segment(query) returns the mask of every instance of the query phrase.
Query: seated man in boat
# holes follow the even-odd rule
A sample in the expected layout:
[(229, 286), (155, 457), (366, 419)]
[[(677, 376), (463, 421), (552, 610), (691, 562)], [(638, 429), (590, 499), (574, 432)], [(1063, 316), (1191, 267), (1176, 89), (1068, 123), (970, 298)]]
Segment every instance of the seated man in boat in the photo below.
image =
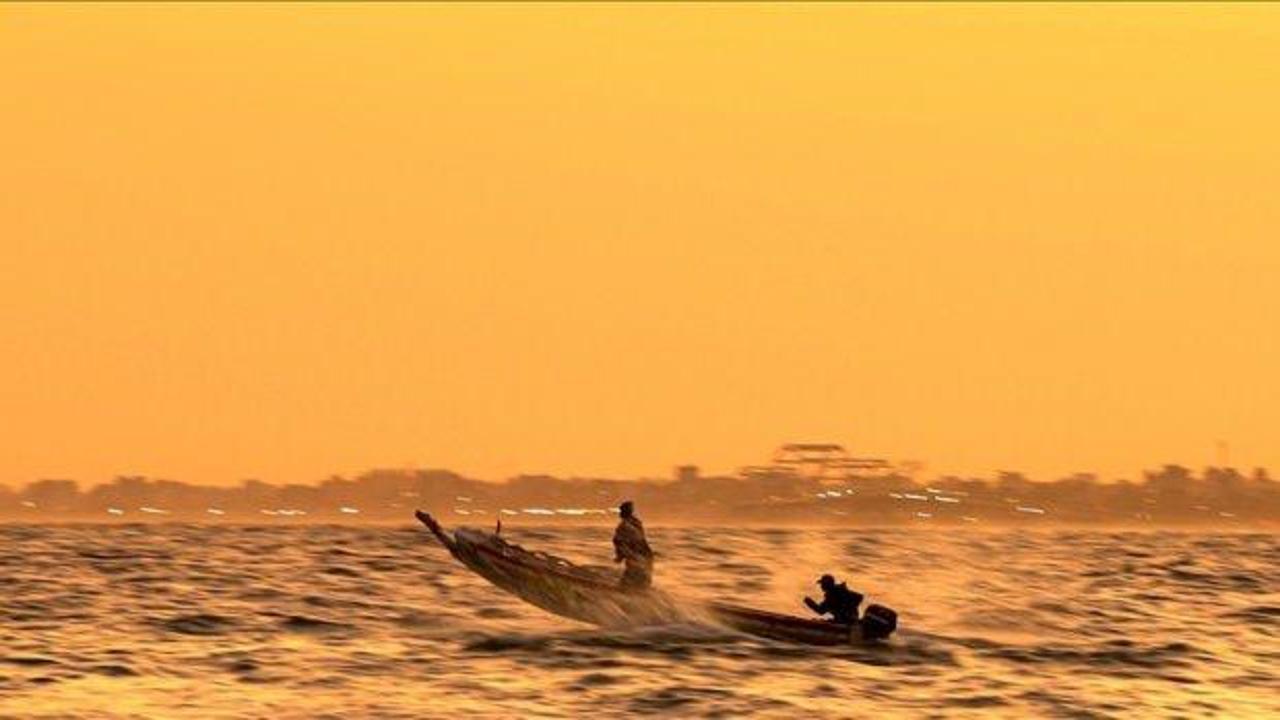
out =
[(625, 501), (619, 506), (620, 521), (612, 538), (615, 549), (615, 562), (626, 562), (625, 569), (620, 582), (621, 587), (641, 589), (649, 587), (651, 583), (654, 553), (647, 542), (641, 521), (634, 513), (634, 504), (630, 501)]
[(858, 609), (863, 599), (863, 595), (849, 589), (844, 582), (837, 583), (832, 575), (825, 574), (817, 581), (824, 594), (823, 602), (819, 603), (806, 596), (804, 600), (805, 604), (818, 615), (831, 614), (833, 622), (850, 625), (858, 621)]

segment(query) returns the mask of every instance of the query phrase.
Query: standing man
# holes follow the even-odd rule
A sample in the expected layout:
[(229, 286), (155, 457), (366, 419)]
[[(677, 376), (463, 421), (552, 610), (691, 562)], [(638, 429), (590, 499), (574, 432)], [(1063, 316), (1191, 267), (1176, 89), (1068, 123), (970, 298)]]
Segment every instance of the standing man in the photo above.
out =
[(635, 515), (633, 502), (628, 500), (619, 506), (620, 521), (615, 531), (613, 542), (615, 549), (615, 562), (625, 562), (625, 569), (619, 585), (624, 588), (637, 589), (648, 588), (651, 584), (654, 554), (647, 541), (642, 523)]

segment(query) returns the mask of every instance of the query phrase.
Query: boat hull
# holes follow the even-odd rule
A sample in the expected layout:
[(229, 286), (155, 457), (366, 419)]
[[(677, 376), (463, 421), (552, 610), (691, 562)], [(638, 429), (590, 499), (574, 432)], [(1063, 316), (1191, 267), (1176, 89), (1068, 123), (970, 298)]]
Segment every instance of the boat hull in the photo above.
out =
[(671, 597), (657, 589), (631, 589), (618, 587), (618, 578), (545, 553), (531, 551), (507, 542), (497, 535), (467, 528), (458, 529), (451, 536), (432, 521), (422, 520), (453, 556), (470, 569), (496, 586), (542, 609), (557, 615), (605, 627), (630, 627), (684, 622), (690, 618)]
[(718, 603), (706, 603), (706, 612), (719, 623), (750, 635), (799, 644), (833, 646), (864, 642), (859, 624), (848, 625), (825, 621), (801, 618), (744, 607)]

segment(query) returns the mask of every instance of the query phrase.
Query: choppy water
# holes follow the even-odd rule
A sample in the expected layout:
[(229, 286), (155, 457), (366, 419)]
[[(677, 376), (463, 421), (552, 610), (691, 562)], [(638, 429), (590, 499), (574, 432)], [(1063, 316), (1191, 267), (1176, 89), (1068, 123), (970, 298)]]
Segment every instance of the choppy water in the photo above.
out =
[[(696, 625), (610, 632), (557, 619), (506, 595), (460, 567), (417, 527), (0, 526), (0, 717), (514, 717), (654, 713), (682, 716), (849, 716), (1260, 717), (1280, 715), (1280, 538), (1276, 535), (1068, 532), (851, 531), (656, 529), (649, 534), (661, 554), (657, 582), (668, 589), (796, 613), (819, 571), (837, 571), (874, 600), (899, 610), (904, 630), (887, 647), (819, 649), (782, 645)], [(510, 539), (584, 561), (608, 561), (610, 529), (508, 530)]]

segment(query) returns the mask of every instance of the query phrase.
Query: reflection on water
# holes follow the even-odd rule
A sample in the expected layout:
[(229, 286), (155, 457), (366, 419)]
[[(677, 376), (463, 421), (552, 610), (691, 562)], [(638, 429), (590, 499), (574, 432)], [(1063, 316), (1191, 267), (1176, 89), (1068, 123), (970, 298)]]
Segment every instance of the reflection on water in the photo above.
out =
[[(1072, 532), (849, 531), (653, 529), (650, 537), (661, 554), (656, 582), (678, 592), (796, 613), (820, 571), (836, 571), (869, 597), (899, 610), (903, 629), (887, 647), (819, 649), (781, 645), (699, 625), (608, 632), (555, 618), (498, 591), (457, 565), (417, 527), (0, 526), (0, 717), (305, 717), (576, 716), (607, 711), (735, 718), (748, 712), (765, 716), (968, 715), (1095, 717), (1262, 716), (1280, 714), (1280, 539), (1276, 535)], [(586, 562), (608, 562), (610, 528), (508, 529), (510, 540)]]

